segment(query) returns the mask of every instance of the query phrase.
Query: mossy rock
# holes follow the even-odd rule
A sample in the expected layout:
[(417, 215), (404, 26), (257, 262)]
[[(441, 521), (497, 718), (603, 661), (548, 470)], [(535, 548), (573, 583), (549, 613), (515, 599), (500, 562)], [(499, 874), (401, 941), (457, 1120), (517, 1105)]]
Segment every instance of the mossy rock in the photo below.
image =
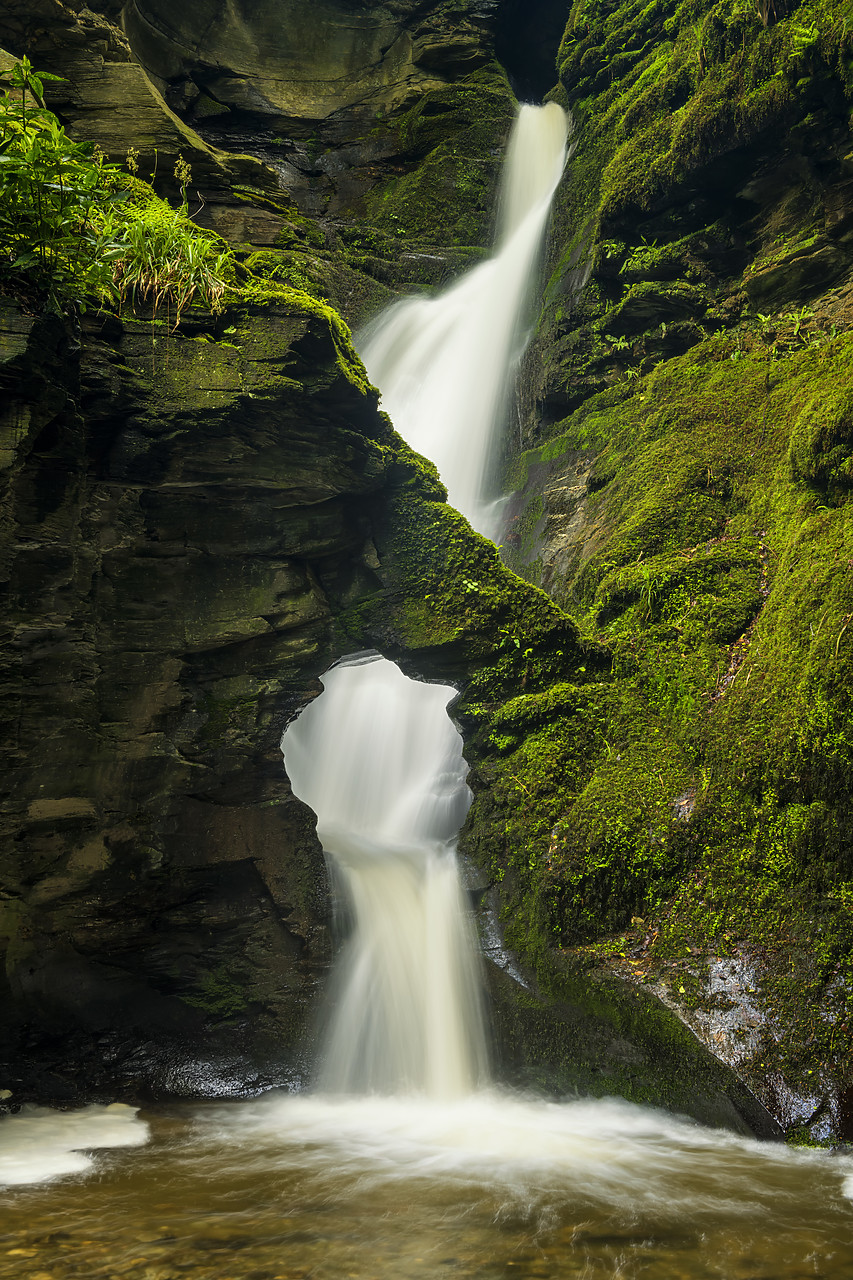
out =
[(496, 66), (473, 73), (445, 89), (430, 91), (393, 125), (403, 157), (409, 157), (410, 171), (398, 176), (393, 175), (376, 185), (365, 198), (371, 225), (408, 242), (433, 244), (444, 242), (462, 246), (483, 244), (488, 238), (492, 222), (500, 152), (515, 114), (515, 99), (504, 75)]
[(794, 425), (788, 454), (792, 473), (795, 478), (812, 482), (823, 488), (833, 487), (845, 489), (853, 485), (853, 387), (832, 394), (818, 396), (806, 406)]
[(619, 1097), (689, 1115), (704, 1124), (764, 1138), (779, 1138), (782, 1133), (769, 1114), (739, 1081), (706, 1050), (683, 1024), (651, 995), (584, 963), (564, 962), (554, 967), (544, 988), (531, 981), (524, 987), (492, 963), (487, 974), (491, 1016), (500, 1061), (499, 1076), (515, 1085), (554, 1096)]
[[(853, 776), (851, 597), (853, 531), (848, 480), (853, 339), (804, 320), (769, 330), (760, 324), (701, 341), (687, 353), (591, 398), (559, 424), (554, 439), (516, 460), (513, 470), (519, 501), (537, 530), (537, 553), (525, 571), (548, 586), (604, 662), (592, 673), (480, 711), (466, 723), (475, 797), (462, 844), (499, 885), (506, 941), (546, 974), (563, 953), (626, 965), (629, 948), (661, 982), (673, 964), (699, 972), (714, 957), (761, 953), (761, 1001), (774, 1028), (741, 1070), (759, 1095), (773, 1073), (796, 1091), (818, 1072), (837, 1096), (849, 1084), (843, 1027), (852, 1013), (846, 975), (853, 944), (849, 777)], [(678, 980), (674, 1001), (703, 1001), (701, 980)]]

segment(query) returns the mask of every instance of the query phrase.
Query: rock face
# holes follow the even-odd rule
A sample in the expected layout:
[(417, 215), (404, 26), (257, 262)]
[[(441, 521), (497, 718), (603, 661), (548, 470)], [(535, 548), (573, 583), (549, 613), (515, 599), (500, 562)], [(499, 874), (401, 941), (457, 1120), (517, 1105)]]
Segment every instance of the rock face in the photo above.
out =
[[(5, 303), (2, 332), (3, 378), (9, 394), (3, 420), (5, 622), (2, 847), (3, 1031), (5, 1079), (15, 1095), (72, 1096), (103, 1088), (128, 1094), (235, 1091), (304, 1075), (308, 1040), (306, 1013), (329, 953), (327, 886), (312, 814), (290, 794), (278, 745), (286, 720), (319, 691), (318, 675), (343, 653), (376, 646), (424, 676), (451, 681), (477, 670), (498, 689), (519, 679), (494, 637), (497, 624), (522, 616), (544, 670), (579, 661), (573, 628), (556, 608), (505, 572), (494, 550), (443, 504), (444, 489), (391, 432), (337, 317), (303, 294), (292, 303), (233, 309), (220, 319), (195, 313), (175, 330), (161, 320), (91, 316), (80, 331), (55, 317), (36, 319)], [(481, 576), (484, 600), (461, 621), (453, 560)], [(407, 551), (423, 535), (417, 565)]]
[[(96, 1091), (217, 1092), (305, 1073), (306, 1013), (329, 950), (325, 873), (311, 815), (289, 792), (277, 744), (288, 717), (320, 690), (316, 676), (342, 653), (378, 644), (424, 674), (447, 680), (494, 660), (493, 618), (524, 607), (525, 589), (507, 577), (494, 552), (455, 519), (420, 558), (418, 575), (399, 567), (391, 507), (402, 503), (409, 525), (425, 512), (441, 526), (443, 490), (391, 433), (336, 314), (305, 294), (282, 289), (279, 271), (296, 268), (284, 249), (264, 263), (292, 305), (261, 303), (215, 317), (196, 314), (173, 331), (169, 319), (89, 316), (81, 329), (58, 317), (33, 318), (6, 300), (3, 310), (3, 580), (8, 604), (4, 634), (5, 708), (2, 885), (4, 1075), (16, 1096), (66, 1097)], [(298, 217), (276, 174), (256, 160), (213, 151), (166, 107), (114, 26), (89, 10), (11, 5), (3, 16), (3, 41), (65, 78), (51, 100), (74, 134), (100, 143), (118, 159), (132, 145), (141, 167), (169, 194), (176, 157), (190, 161), (209, 221), (256, 248), (286, 229), (285, 244), (320, 234)], [(440, 579), (454, 554), (497, 584), (491, 600), (461, 627), (453, 621), (455, 589)], [(577, 655), (571, 626), (543, 600), (534, 605), (529, 624), (568, 657)], [(319, 269), (332, 290), (363, 289), (358, 272), (325, 256)], [(444, 634), (420, 612), (430, 579)]]
[(354, 5), (337, 0), (266, 0), (251, 4), (231, 4), (210, 0), (182, 10), (161, 0), (130, 0), (124, 11), (124, 25), (136, 55), (166, 92), (203, 112), (223, 107), (304, 127), (343, 112), (365, 119), (385, 115), (424, 93), (483, 64), (488, 59), (488, 30), (485, 20), (493, 4), (423, 5), (411, 0), (401, 4), (370, 3)]
[[(9, 598), (4, 631), (5, 705), (12, 714), (4, 738), (4, 864), (7, 979), (4, 1018), (22, 1009), (58, 1034), (82, 1033), (104, 1053), (111, 1036), (131, 1034), (181, 1045), (225, 1019), (243, 1019), (249, 1058), (285, 1037), (290, 1042), (279, 1060), (295, 1062), (304, 1006), (328, 947), (324, 872), (310, 813), (288, 793), (277, 744), (286, 716), (312, 692), (312, 677), (329, 662), (329, 606), (313, 566), (331, 556), (362, 566), (367, 535), (358, 506), (380, 482), (382, 468), (370, 437), (384, 430), (374, 406), (339, 371), (329, 329), (298, 313), (245, 318), (225, 346), (145, 322), (94, 319), (77, 335), (52, 319), (33, 321), (6, 307), (3, 331), (4, 374), (17, 393), (6, 411), (4, 569)], [(173, 1070), (168, 1054), (157, 1070)]]
[(720, 1063), (686, 1026), (672, 1018), (653, 994), (639, 990), (609, 973), (592, 976), (586, 968), (563, 964), (552, 967), (547, 989), (509, 974), (498, 965), (490, 965), (488, 975), (490, 1006), (502, 1078), (520, 1087), (563, 1096), (616, 1096), (690, 1115), (702, 1124), (777, 1141), (783, 1133), (773, 1116), (728, 1068)]
[[(438, 284), (480, 256), (492, 232), (499, 157), (514, 114), (515, 100), (504, 70), (492, 57), (492, 4), (473, 5), (464, 12), (433, 5), (339, 11), (336, 20), (343, 30), (391, 23), (421, 50), (430, 70), (409, 67), (391, 96), (375, 98), (369, 63), (354, 69), (355, 99), (323, 118), (247, 108), (243, 99), (260, 103), (258, 59), (270, 40), (263, 23), (275, 27), (274, 48), (293, 39), (273, 12), (254, 6), (236, 23), (254, 50), (235, 99), (219, 102), (197, 88), (207, 73), (190, 48), (205, 36), (196, 8), (182, 16), (169, 12), (150, 23), (125, 15), (132, 42), (114, 23), (116, 4), (77, 9), (49, 0), (36, 7), (12, 0), (0, 15), (0, 46), (65, 79), (48, 87), (48, 100), (74, 136), (95, 142), (114, 161), (123, 165), (129, 153), (140, 176), (169, 198), (180, 196), (175, 164), (189, 165), (196, 220), (233, 244), (283, 252), (275, 275), (330, 299), (352, 324), (361, 322), (389, 297), (388, 288)], [(222, 37), (236, 11), (213, 6), (211, 20)], [(317, 21), (316, 5), (297, 4), (300, 30)], [(183, 70), (168, 82), (157, 71), (161, 58), (172, 67), (184, 57)], [(188, 30), (186, 50), (179, 58), (170, 44), (178, 27)], [(232, 55), (239, 42), (223, 38), (223, 58)], [(324, 57), (320, 28), (310, 47)], [(303, 47), (294, 72), (299, 80), (306, 53)]]
[(326, 219), (343, 217), (353, 232), (352, 219), (368, 216), (367, 241), (376, 230), (432, 244), (480, 246), (489, 227), (495, 174), (494, 151), (509, 127), (514, 102), (504, 72), (494, 61), (491, 24), (496, 4), (475, 0), (459, 5), (407, 3), (353, 5), (335, 0), (288, 0), (241, 6), (214, 1), (182, 10), (158, 0), (135, 0), (124, 7), (123, 22), (135, 57), (183, 118), (232, 151), (245, 147), (275, 170), (306, 214)]

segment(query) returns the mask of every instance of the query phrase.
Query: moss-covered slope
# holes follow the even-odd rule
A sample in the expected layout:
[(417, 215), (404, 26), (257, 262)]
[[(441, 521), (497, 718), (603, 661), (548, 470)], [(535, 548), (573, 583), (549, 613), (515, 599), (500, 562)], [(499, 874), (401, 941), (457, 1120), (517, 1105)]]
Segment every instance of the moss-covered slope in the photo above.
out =
[(503, 553), (508, 562), (559, 601), (610, 666), (599, 678), (485, 709), (476, 740), (478, 798), (469, 824), (468, 845), (502, 883), (508, 937), (546, 972), (555, 947), (581, 965), (605, 964), (661, 993), (799, 1137), (848, 1134), (853, 868), (851, 840), (853, 543), (849, 501), (853, 476), (853, 328), (849, 5), (752, 5), (724, 3), (574, 5), (559, 56), (559, 96), (576, 113), (578, 145), (560, 202), (550, 284), (526, 378), (528, 449), (513, 462), (514, 507)]

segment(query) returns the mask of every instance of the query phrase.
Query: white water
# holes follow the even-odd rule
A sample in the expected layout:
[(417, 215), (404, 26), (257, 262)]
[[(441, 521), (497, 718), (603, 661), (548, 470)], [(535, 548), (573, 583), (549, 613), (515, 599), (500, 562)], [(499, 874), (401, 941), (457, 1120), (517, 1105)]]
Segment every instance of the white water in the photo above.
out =
[(419, 1093), (446, 1099), (470, 1092), (485, 1073), (486, 1059), (476, 950), (457, 871), (453, 841), (470, 803), (459, 736), (445, 712), (454, 689), (409, 681), (392, 663), (377, 659), (335, 667), (323, 677), (324, 692), (287, 730), (281, 742), (294, 791), (318, 814), (318, 834), (336, 872), (335, 879), (352, 915), (351, 932), (336, 966), (331, 1015), (319, 1080), (322, 1089), (335, 1093)]
[(500, 508), (494, 483), (494, 473), (513, 375), (525, 346), (524, 321), (552, 198), (565, 164), (568, 121), (561, 107), (551, 103), (544, 107), (521, 106), (509, 144), (501, 198), (501, 222), (495, 254), (437, 297), (407, 299), (388, 308), (356, 341), (372, 382), (381, 389), (383, 406), (407, 443), (435, 463), (449, 492), (449, 501), (482, 533), (496, 538)]
[[(469, 805), (460, 740), (445, 712), (454, 690), (409, 681), (389, 662), (346, 663), (326, 674), (323, 693), (284, 734), (282, 748), (295, 793), (317, 813), (319, 835), (352, 918), (350, 935), (336, 967), (319, 1086), (331, 1094), (419, 1095), (441, 1100), (466, 1096), (485, 1079), (487, 1059), (475, 945), (456, 863), (454, 841)], [(439, 297), (403, 301), (381, 315), (362, 344), (363, 358), (401, 435), (438, 465), (452, 501), (482, 532), (488, 532), (498, 504), (488, 488), (490, 462), (521, 343), (521, 328), (550, 204), (565, 163), (568, 117), (554, 104), (541, 108), (522, 106), (509, 144), (501, 202), (501, 224), (496, 253)]]
[(311, 1094), (276, 1096), (208, 1109), (197, 1121), (197, 1142), (226, 1148), (234, 1168), (246, 1159), (269, 1172), (294, 1165), (335, 1181), (338, 1192), (344, 1179), (361, 1192), (401, 1179), (455, 1186), (462, 1197), (474, 1187), (491, 1187), (501, 1192), (506, 1208), (539, 1216), (567, 1204), (581, 1220), (592, 1209), (614, 1210), (633, 1219), (653, 1213), (659, 1222), (694, 1224), (724, 1218), (733, 1227), (740, 1219), (790, 1203), (798, 1183), (804, 1188), (817, 1178), (825, 1180), (825, 1191), (847, 1218), (853, 1191), (853, 1158), (844, 1155), (828, 1162), (824, 1152), (790, 1148), (704, 1127), (683, 1118), (614, 1098), (553, 1102), (485, 1088), (468, 1097), (451, 1101), (389, 1097), (350, 1098)]
[(0, 1186), (13, 1186), (50, 1180), (67, 1174), (86, 1172), (94, 1166), (89, 1150), (139, 1146), (148, 1141), (148, 1126), (137, 1118), (136, 1109), (121, 1103), (107, 1106), (92, 1106), (69, 1112), (60, 1112), (47, 1108), (27, 1106), (18, 1113), (0, 1120)]

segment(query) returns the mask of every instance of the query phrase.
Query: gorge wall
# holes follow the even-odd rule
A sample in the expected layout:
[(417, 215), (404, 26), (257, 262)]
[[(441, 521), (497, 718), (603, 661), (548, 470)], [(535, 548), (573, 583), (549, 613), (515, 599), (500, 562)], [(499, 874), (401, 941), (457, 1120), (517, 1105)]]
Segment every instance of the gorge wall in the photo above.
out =
[[(493, 886), (486, 899), (525, 969), (528, 989), (494, 974), (496, 1031), (517, 1079), (664, 1102), (714, 1121), (774, 1130), (733, 1075), (702, 1049), (684, 1021), (798, 1138), (849, 1136), (850, 799), (850, 271), (853, 246), (848, 36), (843, 5), (652, 4), (490, 5), (311, 6), (278, 29), (215, 4), (198, 30), (157, 2), (93, 9), (9, 4), (0, 43), (67, 77), (50, 99), (70, 128), (122, 161), (133, 146), (141, 175), (174, 199), (178, 156), (191, 163), (198, 219), (237, 247), (245, 289), (219, 317), (188, 310), (177, 329), (162, 316), (37, 317), (4, 300), (6, 693), (2, 924), (9, 1087), (59, 1098), (97, 1087), (204, 1093), (252, 1088), (304, 1072), (305, 1018), (328, 951), (325, 881), (311, 816), (290, 794), (277, 749), (281, 730), (339, 654), (374, 646), (416, 675), (455, 682), (475, 798), (462, 845)], [(356, 324), (400, 289), (437, 285), (486, 252), (499, 156), (518, 87), (542, 75), (541, 46), (562, 30), (551, 92), (576, 117), (575, 149), (555, 213), (545, 300), (526, 362), (508, 462), (514, 504), (502, 554), (522, 584), (443, 502), (439, 483), (390, 431), (332, 307)], [(295, 82), (296, 34), (318, 52)], [(512, 67), (522, 27), (532, 51)]]
[[(181, 322), (93, 316), (79, 329), (57, 317), (31, 318), (12, 304), (4, 309), (3, 372), (11, 393), (4, 420), (6, 493), (4, 679), (3, 934), (5, 945), (4, 1044), (11, 1087), (71, 1096), (102, 1086), (186, 1092), (244, 1089), (304, 1071), (306, 1010), (329, 952), (325, 875), (312, 814), (289, 792), (278, 743), (287, 719), (319, 692), (318, 675), (343, 653), (376, 646), (428, 677), (453, 681), (475, 668), (504, 688), (520, 677), (503, 659), (493, 632), (520, 618), (546, 668), (578, 658), (574, 630), (557, 608), (506, 573), (495, 552), (448, 509), (436, 478), (394, 435), (335, 315), (295, 292), (291, 305), (268, 303)], [(477, 569), (490, 599), (457, 619), (457, 588), (445, 576), (455, 563)], [(415, 569), (401, 558), (398, 542), (430, 529)]]
[(557, 97), (576, 113), (577, 145), (560, 206), (544, 307), (526, 364), (509, 480), (515, 495), (504, 550), (509, 565), (548, 591), (611, 660), (610, 678), (593, 693), (569, 688), (501, 707), (483, 729), (482, 799), (469, 838), (501, 879), (517, 946), (552, 956), (555, 941), (570, 971), (603, 965), (660, 994), (800, 1138), (825, 1139), (850, 1132), (849, 1038), (851, 922), (850, 552), (851, 349), (850, 14), (845, 5), (670, 4), (573, 6), (558, 57)]

